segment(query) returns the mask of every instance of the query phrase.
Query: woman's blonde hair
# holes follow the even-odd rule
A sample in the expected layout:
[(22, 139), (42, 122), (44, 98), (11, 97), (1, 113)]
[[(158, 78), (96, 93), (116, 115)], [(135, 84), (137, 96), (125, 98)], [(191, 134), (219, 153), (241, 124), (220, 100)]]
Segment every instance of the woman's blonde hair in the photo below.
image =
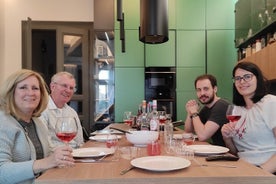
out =
[(44, 110), (46, 109), (48, 102), (48, 97), (47, 86), (42, 76), (38, 73), (34, 71), (26, 69), (22, 69), (10, 75), (1, 86), (0, 91), (0, 106), (5, 112), (14, 116), (18, 119), (20, 119), (19, 111), (15, 103), (14, 95), (17, 84), (22, 81), (31, 76), (33, 76), (37, 78), (39, 82), (39, 86), (41, 95), (40, 101), (38, 107), (34, 110), (33, 115), (33, 117), (39, 117)]

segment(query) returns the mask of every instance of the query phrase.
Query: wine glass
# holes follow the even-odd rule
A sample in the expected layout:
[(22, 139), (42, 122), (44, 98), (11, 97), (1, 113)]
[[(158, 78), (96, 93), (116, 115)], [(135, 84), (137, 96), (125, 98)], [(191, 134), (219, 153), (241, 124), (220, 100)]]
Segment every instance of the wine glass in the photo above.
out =
[(57, 122), (55, 128), (55, 132), (57, 137), (63, 142), (67, 145), (69, 145), (69, 142), (76, 136), (78, 128), (76, 118), (74, 117), (58, 117)]
[(158, 111), (159, 119), (160, 124), (165, 124), (166, 120), (167, 116), (166, 118), (166, 111)]
[(125, 111), (123, 117), (123, 119), (124, 123), (130, 125), (128, 126), (132, 126), (133, 118), (132, 112), (130, 111)]
[[(237, 106), (233, 105), (228, 105), (228, 107), (226, 113), (226, 117), (232, 125), (234, 127), (235, 127), (235, 123), (241, 118), (241, 113), (238, 109)], [(233, 137), (234, 133), (234, 131), (232, 134)]]

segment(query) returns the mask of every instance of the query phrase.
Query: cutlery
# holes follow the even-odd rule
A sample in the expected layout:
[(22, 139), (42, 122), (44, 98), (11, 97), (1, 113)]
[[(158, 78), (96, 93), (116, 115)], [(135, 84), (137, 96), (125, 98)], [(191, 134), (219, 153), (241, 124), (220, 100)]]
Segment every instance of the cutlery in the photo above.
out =
[(96, 163), (109, 162), (113, 162), (110, 160), (101, 160), (87, 159), (77, 159), (76, 158), (75, 163)]
[(124, 130), (117, 128), (113, 127), (109, 127), (109, 129), (113, 129), (124, 133), (132, 134), (130, 131)]
[(134, 166), (132, 166), (128, 167), (128, 168), (121, 171), (120, 174), (120, 175), (124, 175), (125, 174), (134, 168)]
[(217, 167), (215, 166), (219, 167), (232, 168), (236, 168), (236, 166), (232, 165), (218, 164), (214, 163), (210, 164), (203, 164), (199, 162), (199, 161), (194, 158), (193, 159), (193, 160), (196, 164), (200, 166), (203, 166), (207, 167), (212, 166)]
[(100, 157), (101, 158), (93, 159), (92, 158), (86, 159), (88, 158), (80, 159), (76, 159), (75, 162), (87, 163), (98, 162), (102, 162), (103, 160), (107, 155), (107, 154)]

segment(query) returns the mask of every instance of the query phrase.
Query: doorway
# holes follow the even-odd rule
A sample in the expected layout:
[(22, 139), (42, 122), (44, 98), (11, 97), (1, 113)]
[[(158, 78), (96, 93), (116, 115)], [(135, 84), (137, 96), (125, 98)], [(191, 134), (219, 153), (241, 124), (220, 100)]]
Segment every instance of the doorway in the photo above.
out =
[(79, 116), (83, 127), (90, 133), (93, 129), (95, 123), (94, 120), (94, 108), (94, 87), (93, 72), (94, 68), (93, 61), (93, 55), (94, 35), (93, 22), (57, 22), (33, 21), (29, 19), (28, 21), (22, 21), (22, 67), (28, 69), (34, 70), (42, 74), (48, 85), (49, 85), (52, 75), (60, 71), (67, 71), (71, 73), (75, 76), (77, 90), (69, 104), (73, 108), (75, 109)]

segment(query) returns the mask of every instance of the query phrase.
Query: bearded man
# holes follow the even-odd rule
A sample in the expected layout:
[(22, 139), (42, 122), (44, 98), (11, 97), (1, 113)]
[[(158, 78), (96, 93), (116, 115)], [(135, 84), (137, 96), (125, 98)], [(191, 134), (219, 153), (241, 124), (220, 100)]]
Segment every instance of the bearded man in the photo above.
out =
[(212, 144), (221, 146), (225, 146), (222, 136), (221, 132), (221, 128), (224, 124), (228, 122), (226, 116), (226, 112), (227, 108), (230, 103), (227, 101), (217, 96), (217, 82), (216, 78), (212, 75), (208, 74), (203, 74), (205, 75), (198, 76), (195, 81), (194, 84), (196, 91), (197, 97), (199, 101), (203, 106), (200, 110), (200, 104), (195, 99), (189, 100), (186, 104), (187, 117), (185, 121), (185, 132), (192, 132), (196, 134), (199, 141), (207, 141), (211, 139)]

